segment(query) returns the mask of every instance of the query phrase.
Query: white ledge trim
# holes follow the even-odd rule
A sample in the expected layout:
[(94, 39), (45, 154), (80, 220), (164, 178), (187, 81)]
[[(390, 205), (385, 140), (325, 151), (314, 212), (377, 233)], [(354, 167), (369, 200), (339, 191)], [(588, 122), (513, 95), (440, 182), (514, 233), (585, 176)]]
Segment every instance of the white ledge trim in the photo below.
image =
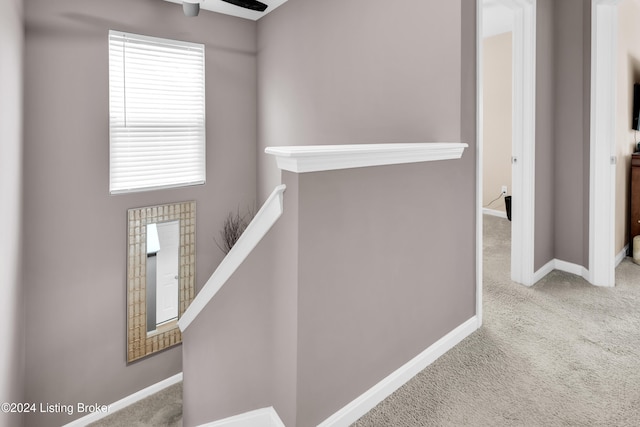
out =
[(298, 173), (387, 165), (433, 161), (453, 159), (459, 159), (468, 144), (462, 143), (452, 143), (435, 142), (431, 143), (405, 143), (334, 145), (266, 147), (265, 153), (275, 156), (280, 169)]

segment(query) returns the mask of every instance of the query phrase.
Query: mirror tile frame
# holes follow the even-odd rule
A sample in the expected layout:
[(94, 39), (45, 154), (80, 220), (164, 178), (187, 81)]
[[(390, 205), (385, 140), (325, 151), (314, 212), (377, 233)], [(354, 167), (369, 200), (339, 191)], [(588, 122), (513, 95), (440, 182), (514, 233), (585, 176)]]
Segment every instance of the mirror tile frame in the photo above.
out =
[(146, 224), (178, 220), (180, 224), (179, 271), (179, 318), (183, 314), (195, 296), (195, 249), (196, 201), (188, 201), (140, 208), (129, 209), (127, 217), (128, 234), (127, 253), (127, 363), (131, 362), (181, 343), (182, 337), (176, 320), (171, 328), (161, 328), (156, 332), (147, 334), (146, 297), (146, 262), (147, 258), (146, 241)]

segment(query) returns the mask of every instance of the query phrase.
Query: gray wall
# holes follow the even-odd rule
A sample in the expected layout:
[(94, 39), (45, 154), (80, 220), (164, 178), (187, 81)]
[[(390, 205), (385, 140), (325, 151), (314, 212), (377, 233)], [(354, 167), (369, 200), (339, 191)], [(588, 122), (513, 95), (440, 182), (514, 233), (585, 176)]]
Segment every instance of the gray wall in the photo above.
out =
[(536, 164), (535, 179), (535, 254), (534, 267), (536, 271), (555, 257), (554, 246), (555, 223), (554, 218), (554, 120), (554, 84), (553, 53), (554, 49), (553, 0), (537, 0), (536, 34), (536, 106), (535, 145)]
[(589, 191), (590, 85), (590, 6), (587, 0), (569, 0), (558, 2), (547, 0), (537, 0), (536, 115), (536, 185), (535, 240), (535, 270), (539, 269), (554, 258), (588, 268), (589, 220)]
[(472, 222), (474, 216), (473, 205), (455, 192), (440, 194), (438, 186), (423, 183), (450, 182), (452, 188), (466, 188), (465, 162), (461, 160), (302, 174), (299, 179), (298, 392), (297, 426), (315, 426), (353, 400), (475, 314), (475, 273), (472, 267), (475, 251), (472, 238), (464, 240), (459, 233), (462, 228), (467, 236), (474, 236), (465, 225)]
[(273, 405), (286, 426), (296, 426), (296, 403), (298, 318), (298, 212), (297, 179), (286, 180), (287, 188), (284, 200), (284, 212), (272, 229), (250, 254), (234, 274), (183, 334), (184, 345), (183, 426), (193, 426)]
[[(269, 145), (296, 145), (443, 141), (462, 141), (470, 144), (463, 158), (446, 173), (447, 178), (437, 177), (434, 171), (444, 172), (441, 164), (430, 170), (434, 175), (415, 174), (413, 184), (422, 187), (433, 208), (447, 206), (453, 196), (457, 202), (446, 217), (438, 216), (442, 229), (457, 230), (447, 237), (422, 239), (421, 255), (442, 249), (453, 241), (457, 242), (452, 256), (463, 266), (460, 286), (468, 286), (475, 299), (475, 233), (476, 49), (476, 6), (474, 1), (410, 1), (397, 8), (383, 2), (290, 0), (274, 12), (258, 22), (259, 66), (259, 152)], [(315, 388), (297, 389), (301, 403), (298, 412), (298, 425), (313, 425), (348, 401), (382, 378), (382, 372), (401, 366), (400, 361), (427, 341), (421, 336), (392, 354), (380, 354), (367, 375), (357, 370), (348, 378), (354, 382), (337, 392), (325, 393), (337, 376), (353, 367), (353, 359), (332, 359), (332, 376)], [(263, 156), (258, 161), (259, 198), (263, 200), (280, 178), (273, 159)], [(300, 319), (300, 328), (306, 327), (310, 333), (298, 333), (303, 339), (322, 332), (331, 345), (339, 345), (343, 356), (353, 350), (357, 353), (372, 348), (347, 338), (338, 343), (331, 340), (326, 329), (318, 330), (312, 320)], [(307, 364), (299, 367), (299, 378), (317, 377), (312, 345), (306, 346), (301, 340), (299, 361), (305, 358)], [(345, 191), (339, 199), (339, 206), (348, 212), (356, 206)], [(339, 237), (342, 224), (332, 224), (317, 230)], [(309, 252), (299, 265), (311, 268), (316, 252)], [(321, 292), (324, 285), (313, 282), (304, 290)], [(349, 331), (368, 329), (356, 320)], [(350, 297), (357, 299), (362, 288), (353, 288)], [(313, 296), (306, 295), (307, 309), (311, 309)], [(341, 260), (331, 259), (326, 265), (342, 265)], [(342, 324), (351, 316), (340, 312)], [(432, 182), (447, 182), (446, 186), (434, 186)], [(310, 399), (316, 398), (319, 404), (309, 406)], [(430, 273), (439, 278), (444, 269)], [(328, 208), (313, 206), (324, 214)], [(355, 243), (361, 239), (348, 233)], [(300, 243), (307, 242), (307, 237), (301, 235)], [(322, 293), (325, 300), (330, 300), (328, 293)], [(373, 220), (367, 215), (362, 221)], [(300, 198), (306, 194), (301, 188)]]
[(301, 174), (283, 173), (286, 186), (284, 215), (184, 334), (184, 426), (190, 426), (273, 405), (287, 426), (307, 427), (317, 425), (423, 351), (440, 338), (475, 315), (475, 270), (461, 267), (461, 260), (470, 265), (476, 254), (472, 239), (452, 238), (464, 223), (473, 223), (472, 202), (459, 198), (455, 192), (441, 196), (438, 186), (422, 184), (446, 179), (456, 187), (466, 187), (466, 153), (463, 160), (363, 168)]
[(582, 136), (582, 152), (583, 156), (582, 171), (582, 185), (583, 197), (582, 196), (583, 231), (582, 259), (584, 267), (589, 268), (589, 238), (590, 204), (590, 174), (591, 172), (590, 165), (591, 111), (591, 40), (592, 22), (591, 24), (592, 4), (590, 1), (583, 1), (582, 47), (583, 51), (582, 56), (582, 86), (583, 99), (582, 110), (582, 123), (583, 127)]
[[(467, 98), (461, 100), (461, 33), (475, 28), (475, 21), (470, 19), (467, 27), (461, 25), (461, 1), (409, 0), (398, 6), (385, 2), (361, 0), (291, 0), (258, 22), (259, 64), (259, 153), (267, 146), (292, 145), (448, 141), (460, 141), (461, 101), (473, 101)], [(262, 154), (258, 162), (260, 199), (264, 200), (280, 178), (273, 160)], [(463, 72), (475, 72), (475, 59), (472, 55), (469, 69)], [(465, 116), (461, 123), (469, 123), (473, 118)], [(473, 197), (465, 193), (461, 197)]]
[(304, 174), (279, 173), (272, 158), (259, 155), (260, 200), (264, 200), (281, 178), (287, 185), (284, 216), (197, 321), (185, 332), (184, 363), (185, 385), (185, 425), (189, 426), (273, 404), (286, 425), (310, 426), (322, 421), (475, 313), (475, 203), (476, 77), (475, 2), (412, 1), (401, 11), (382, 2), (291, 0), (258, 22), (259, 68), (259, 152), (269, 145), (288, 145), (462, 140), (471, 144), (459, 161)]
[[(476, 2), (472, 0), (461, 0), (461, 12), (460, 69), (460, 141), (470, 144), (465, 151), (463, 162), (467, 170), (465, 178), (473, 181), (474, 190), (477, 173), (476, 169), (477, 113), (477, 38), (476, 19), (477, 13)], [(468, 209), (475, 209), (476, 203), (475, 196), (470, 193), (472, 187), (468, 186), (460, 196), (468, 203)], [(475, 224), (475, 215), (466, 218)], [(475, 249), (475, 239), (472, 245)], [(470, 262), (475, 267), (475, 262)]]
[[(198, 19), (185, 19), (179, 5), (157, 0), (30, 0), (26, 5), (24, 184), (24, 287), (26, 294), (26, 401), (74, 404), (81, 401), (108, 404), (182, 371), (182, 348), (176, 347), (127, 366), (125, 356), (126, 213), (128, 208), (187, 200), (197, 201), (197, 289), (206, 281), (223, 256), (214, 243), (227, 212), (253, 205), (256, 194), (256, 26), (253, 22), (203, 11)], [(206, 44), (207, 94), (207, 185), (115, 196), (108, 194), (108, 52), (107, 37), (109, 28)], [(62, 415), (40, 415), (29, 417), (27, 425), (60, 425), (76, 417)]]
[[(2, 325), (2, 343), (0, 347), (0, 402), (24, 402), (23, 388), (24, 376), (24, 313), (23, 290), (21, 286), (21, 254), (22, 172), (22, 84), (23, 62), (23, 0), (7, 0), (0, 2), (0, 161), (0, 198), (3, 202), (3, 206), (0, 210), (0, 223), (4, 227), (0, 241), (0, 271), (3, 275), (0, 279), (0, 325)], [(11, 416), (0, 412), (0, 427), (21, 425), (21, 415)]]
[(589, 72), (590, 60), (586, 62), (588, 66), (585, 71), (585, 47), (590, 48), (590, 32), (585, 32), (585, 28), (591, 28), (585, 22), (585, 17), (590, 20), (590, 14), (584, 14), (589, 2), (584, 0), (565, 0), (554, 3), (554, 40), (555, 84), (554, 92), (555, 114), (554, 120), (555, 156), (554, 186), (555, 190), (555, 258), (588, 268), (588, 257), (584, 257), (584, 248), (588, 246), (588, 205), (589, 181), (585, 179), (585, 172), (589, 172), (588, 148), (589, 144), (589, 128), (588, 113), (590, 109), (585, 89), (590, 90)]

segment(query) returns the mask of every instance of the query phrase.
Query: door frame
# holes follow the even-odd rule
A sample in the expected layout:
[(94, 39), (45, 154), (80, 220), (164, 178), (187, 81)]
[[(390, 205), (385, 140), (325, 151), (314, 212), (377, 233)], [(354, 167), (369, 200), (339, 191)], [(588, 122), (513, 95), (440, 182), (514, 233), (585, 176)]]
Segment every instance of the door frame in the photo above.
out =
[(512, 8), (514, 17), (513, 30), (513, 102), (512, 185), (514, 197), (512, 201), (511, 279), (528, 287), (535, 283), (534, 257), (535, 223), (535, 129), (536, 91), (536, 0), (512, 0), (503, 2)]
[[(512, 216), (511, 279), (515, 282), (528, 286), (534, 285), (535, 187), (535, 139), (536, 19), (536, 0), (505, 0), (501, 2), (513, 11), (512, 55), (513, 73), (512, 129)], [(482, 32), (483, 0), (477, 0), (477, 153), (477, 198), (478, 202), (477, 215), (478, 236), (477, 263), (482, 265), (482, 214), (483, 130), (483, 81)], [(477, 302), (477, 309), (481, 314), (481, 302)], [(482, 268), (477, 271), (481, 283)], [(480, 283), (477, 294), (481, 295), (482, 287)]]
[(598, 286), (611, 287), (615, 285), (615, 221), (616, 125), (617, 48), (618, 26), (618, 6), (621, 0), (592, 0), (591, 21), (591, 98), (590, 141), (590, 186), (589, 219), (589, 265), (587, 281)]
[[(590, 168), (589, 217), (589, 264), (586, 279), (593, 285), (611, 287), (615, 285), (615, 178), (616, 160), (615, 143), (617, 58), (618, 5), (623, 0), (592, 0), (591, 21)], [(536, 0), (517, 0), (503, 2), (514, 8), (515, 21), (513, 36), (513, 48), (519, 59), (514, 58), (513, 77), (514, 90), (513, 117), (514, 139), (513, 156), (519, 166), (513, 168), (513, 192), (516, 196), (512, 201), (512, 243), (512, 257), (511, 276), (513, 281), (529, 286), (534, 284), (535, 176), (535, 44)], [(477, 0), (477, 202), (477, 295), (476, 310), (482, 320), (482, 178), (483, 154), (482, 29), (483, 1)]]
[[(528, 286), (534, 285), (535, 187), (535, 119), (536, 39), (536, 0), (509, 0), (502, 3), (513, 11), (513, 41), (512, 45), (513, 79), (512, 126), (513, 130), (512, 153), (512, 201), (512, 214), (511, 277), (513, 281)], [(483, 212), (482, 205), (483, 183), (483, 27), (483, 0), (476, 0), (477, 15), (476, 28), (476, 73), (477, 77), (476, 136), (477, 143), (476, 158), (476, 197), (477, 201), (476, 216), (476, 273), (477, 277), (476, 294), (476, 311), (480, 324), (482, 323), (483, 253)]]

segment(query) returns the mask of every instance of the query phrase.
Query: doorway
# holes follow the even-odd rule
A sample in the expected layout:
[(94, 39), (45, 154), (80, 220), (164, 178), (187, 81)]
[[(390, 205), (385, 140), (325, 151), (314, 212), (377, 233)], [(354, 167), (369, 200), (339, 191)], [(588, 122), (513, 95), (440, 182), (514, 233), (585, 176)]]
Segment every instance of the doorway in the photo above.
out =
[(483, 21), (483, 50), (482, 54), (483, 74), (483, 158), (483, 214), (507, 218), (511, 216), (506, 201), (512, 190), (511, 164), (513, 131), (512, 127), (513, 75), (513, 13), (511, 9), (494, 0), (484, 0)]
[[(478, 145), (478, 228), (482, 230), (482, 199), (483, 127), (482, 63), (482, 20), (484, 1), (493, 1), (512, 8), (514, 14), (513, 23), (513, 86), (514, 90), (513, 101), (512, 208), (512, 258), (511, 275), (513, 281), (529, 286), (535, 283), (534, 259), (535, 211), (535, 80), (536, 0), (478, 0), (477, 6), (478, 14), (477, 46), (478, 52), (478, 127), (477, 131)], [(592, 0), (591, 21), (591, 97), (589, 231), (589, 268), (585, 276), (590, 283), (599, 286), (615, 286), (615, 173), (616, 167), (615, 142), (615, 107), (618, 6), (621, 0)], [(481, 307), (481, 266), (479, 275), (477, 308)], [(482, 238), (479, 232), (477, 253), (482, 254)], [(481, 254), (477, 258), (481, 264)]]
[[(483, 163), (484, 149), (483, 132), (484, 134), (483, 113), (484, 95), (482, 90), (483, 74), (482, 46), (483, 34), (483, 25), (484, 7), (507, 7), (510, 11), (512, 34), (512, 137), (511, 162), (512, 212), (511, 279), (516, 282), (528, 286), (534, 285), (534, 243), (535, 171), (535, 20), (536, 0), (478, 0), (478, 107), (478, 166), (479, 170), (478, 201), (482, 204)], [(482, 250), (482, 239), (479, 239), (479, 254)], [(479, 206), (477, 215), (482, 215), (482, 206)]]

